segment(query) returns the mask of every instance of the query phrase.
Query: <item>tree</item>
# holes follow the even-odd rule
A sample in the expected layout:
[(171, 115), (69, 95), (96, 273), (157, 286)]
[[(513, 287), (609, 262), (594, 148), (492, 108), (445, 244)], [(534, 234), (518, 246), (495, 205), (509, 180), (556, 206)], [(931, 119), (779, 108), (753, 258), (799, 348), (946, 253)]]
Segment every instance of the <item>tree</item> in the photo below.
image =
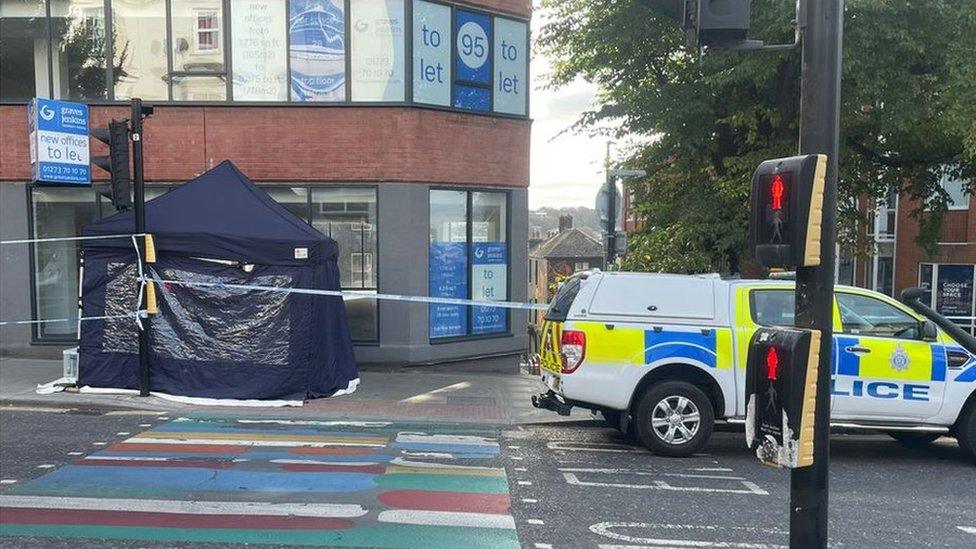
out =
[[(557, 88), (579, 78), (598, 84), (597, 106), (578, 120), (576, 130), (591, 130), (615, 122), (616, 134), (648, 137), (651, 143), (634, 149), (625, 163), (647, 170), (647, 178), (629, 187), (635, 192), (637, 213), (646, 221), (644, 227), (630, 238), (626, 268), (644, 270), (737, 272), (745, 253), (749, 187), (754, 168), (764, 159), (795, 154), (798, 136), (800, 52), (759, 52), (699, 51), (685, 46), (676, 21), (629, 0), (543, 0), (544, 25), (536, 43), (539, 51), (554, 60), (548, 86)], [(920, 222), (919, 244), (932, 251), (940, 229), (948, 198), (938, 182), (944, 174), (967, 178), (976, 175), (976, 37), (976, 0), (848, 0), (845, 14), (839, 195), (839, 234), (843, 247), (864, 253), (866, 244), (858, 238), (857, 223), (865, 218), (853, 199), (881, 200), (892, 186), (911, 199), (912, 215)], [(751, 36), (772, 45), (793, 42), (794, 1), (788, 0), (754, 0)]]

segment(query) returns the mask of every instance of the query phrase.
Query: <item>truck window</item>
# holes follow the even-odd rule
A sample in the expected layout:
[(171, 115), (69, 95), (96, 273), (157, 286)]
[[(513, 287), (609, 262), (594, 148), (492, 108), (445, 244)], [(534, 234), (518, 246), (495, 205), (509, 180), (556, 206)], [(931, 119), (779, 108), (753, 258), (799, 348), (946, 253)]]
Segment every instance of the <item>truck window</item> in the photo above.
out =
[(878, 299), (863, 295), (844, 293), (835, 294), (840, 314), (843, 333), (882, 337), (890, 337), (915, 340), (920, 339), (919, 321), (915, 318), (890, 304)]
[(571, 305), (579, 291), (581, 286), (581, 279), (577, 277), (573, 277), (562, 284), (557, 291), (544, 318), (548, 321), (563, 322), (566, 320)]
[(750, 301), (752, 318), (755, 323), (762, 326), (793, 326), (795, 318), (795, 295), (793, 290), (785, 289), (763, 289), (750, 291)]

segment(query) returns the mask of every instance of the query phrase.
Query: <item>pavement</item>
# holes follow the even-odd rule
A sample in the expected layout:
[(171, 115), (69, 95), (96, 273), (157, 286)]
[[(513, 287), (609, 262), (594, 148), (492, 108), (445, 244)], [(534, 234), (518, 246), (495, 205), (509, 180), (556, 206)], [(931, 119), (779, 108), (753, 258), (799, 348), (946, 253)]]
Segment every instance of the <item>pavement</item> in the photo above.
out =
[[(303, 407), (247, 408), (231, 406), (201, 406), (184, 404), (152, 396), (143, 398), (135, 395), (114, 395), (61, 392), (43, 395), (36, 392), (37, 386), (60, 378), (62, 374), (61, 361), (51, 360), (6, 358), (0, 358), (0, 406), (58, 407), (80, 409), (113, 409), (146, 410), (174, 413), (197, 412), (260, 415), (272, 415), (278, 417), (326, 417), (340, 419), (408, 419), (416, 421), (445, 421), (502, 424), (549, 422), (558, 416), (549, 411), (533, 409), (529, 404), (532, 395), (542, 391), (538, 377), (524, 374), (452, 372), (450, 365), (431, 367), (366, 367), (360, 369), (360, 384), (354, 393), (337, 397), (309, 400)], [(576, 419), (588, 417), (589, 412), (578, 410), (573, 414)]]

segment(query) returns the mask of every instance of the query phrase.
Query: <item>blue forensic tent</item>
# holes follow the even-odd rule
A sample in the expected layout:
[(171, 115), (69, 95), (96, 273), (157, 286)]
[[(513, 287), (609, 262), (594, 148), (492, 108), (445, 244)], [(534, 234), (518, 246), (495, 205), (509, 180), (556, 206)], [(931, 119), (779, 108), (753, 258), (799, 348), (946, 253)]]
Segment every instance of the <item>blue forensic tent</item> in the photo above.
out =
[[(298, 399), (331, 395), (347, 388), (358, 376), (342, 297), (228, 288), (219, 284), (243, 284), (269, 287), (338, 290), (340, 285), (336, 242), (293, 215), (255, 185), (227, 160), (199, 177), (146, 203), (146, 225), (155, 242), (157, 261), (149, 266), (151, 278), (218, 284), (214, 286), (164, 284), (156, 289), (159, 314), (151, 318), (149, 363), (151, 390), (174, 395), (228, 399)], [(135, 249), (130, 238), (83, 240), (83, 316), (116, 316), (134, 312), (139, 290)], [(133, 316), (81, 323), (79, 385), (132, 389), (139, 388), (137, 329)], [(85, 236), (132, 234), (134, 212), (126, 210), (82, 229)]]

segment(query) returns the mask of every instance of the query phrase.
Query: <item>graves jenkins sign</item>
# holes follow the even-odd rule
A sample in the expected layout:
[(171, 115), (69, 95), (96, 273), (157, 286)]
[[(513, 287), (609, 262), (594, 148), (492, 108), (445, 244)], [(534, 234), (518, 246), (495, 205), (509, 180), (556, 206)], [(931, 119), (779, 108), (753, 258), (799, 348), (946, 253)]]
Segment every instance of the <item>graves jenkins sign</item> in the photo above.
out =
[(36, 98), (28, 106), (29, 140), (32, 182), (40, 183), (74, 185), (90, 185), (91, 177), (89, 146), (89, 110), (86, 104)]

